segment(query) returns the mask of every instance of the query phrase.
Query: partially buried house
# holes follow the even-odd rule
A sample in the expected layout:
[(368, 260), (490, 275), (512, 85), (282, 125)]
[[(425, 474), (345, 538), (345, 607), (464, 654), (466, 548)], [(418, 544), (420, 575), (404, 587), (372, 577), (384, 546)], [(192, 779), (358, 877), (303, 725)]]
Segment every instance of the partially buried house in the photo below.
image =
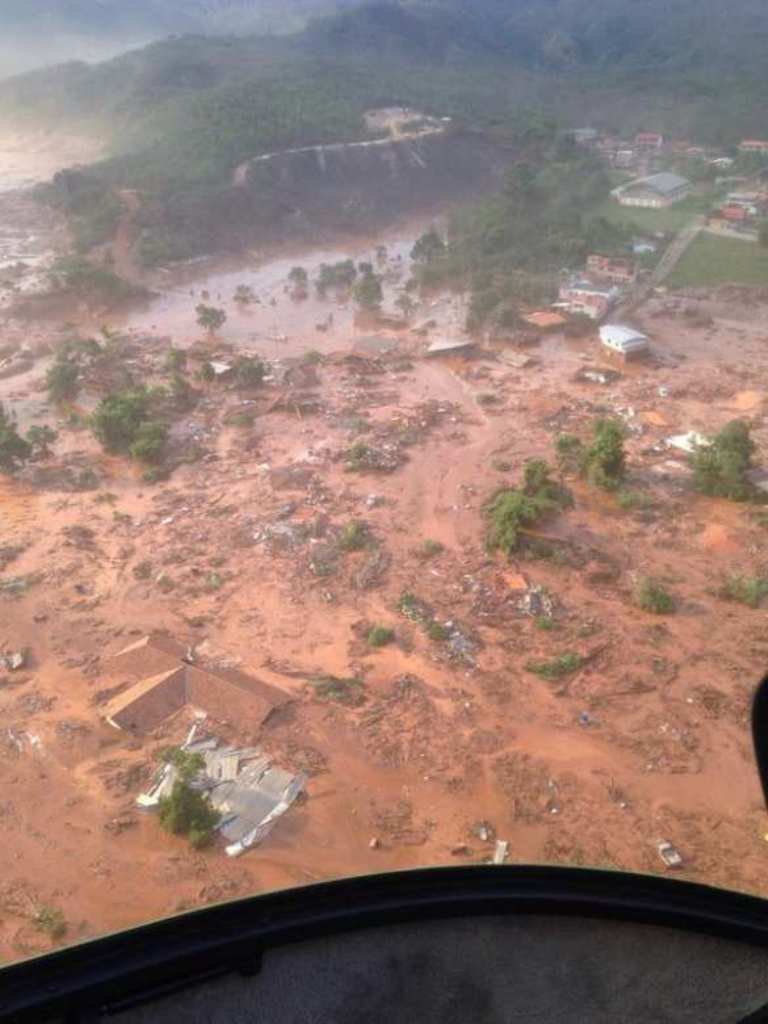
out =
[(268, 718), (272, 711), (291, 700), (288, 694), (239, 671), (207, 665), (196, 657), (194, 650), (162, 634), (152, 634), (125, 648), (111, 659), (110, 667), (114, 674), (125, 674), (136, 680), (134, 684), (111, 700), (104, 710), (104, 719), (116, 728), (139, 733), (151, 732), (169, 717), (189, 705), (222, 722), (236, 722), (240, 728), (256, 729)]

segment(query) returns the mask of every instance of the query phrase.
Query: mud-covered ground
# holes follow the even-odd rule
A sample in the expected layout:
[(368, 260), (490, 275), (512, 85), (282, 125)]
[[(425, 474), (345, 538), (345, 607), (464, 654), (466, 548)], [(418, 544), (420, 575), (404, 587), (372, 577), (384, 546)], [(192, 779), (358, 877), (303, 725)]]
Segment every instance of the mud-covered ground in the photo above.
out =
[[(28, 665), (0, 676), (0, 951), (6, 958), (30, 954), (49, 945), (32, 920), (42, 906), (62, 909), (70, 942), (214, 900), (358, 872), (489, 860), (495, 836), (509, 841), (509, 861), (570, 863), (663, 872), (655, 844), (668, 839), (681, 851), (684, 878), (765, 893), (766, 823), (750, 748), (748, 699), (768, 660), (765, 611), (725, 602), (716, 593), (725, 573), (765, 574), (768, 535), (751, 508), (694, 496), (684, 458), (659, 444), (670, 434), (717, 429), (736, 415), (752, 421), (760, 457), (768, 463), (766, 308), (739, 301), (699, 302), (695, 319), (667, 299), (640, 311), (654, 342), (654, 358), (607, 384), (575, 379), (581, 368), (606, 365), (596, 338), (544, 337), (520, 370), (500, 361), (501, 345), (465, 362), (424, 359), (429, 340), (460, 333), (461, 300), (448, 296), (425, 299), (410, 326), (436, 321), (426, 334), (357, 322), (344, 297), (295, 299), (284, 290), (290, 265), (313, 267), (333, 254), (307, 254), (222, 277), (177, 283), (148, 308), (110, 324), (125, 335), (123, 356), (141, 380), (161, 383), (169, 342), (227, 358), (242, 348), (270, 362), (269, 380), (253, 393), (223, 382), (202, 386), (188, 368), (198, 404), (174, 423), (174, 445), (196, 442), (200, 456), (162, 483), (147, 485), (135, 465), (102, 454), (88, 431), (46, 405), (42, 379), (50, 350), (73, 330), (58, 323), (37, 324), (41, 344), (26, 371), (0, 381), (0, 397), (26, 422), (51, 422), (61, 433), (51, 458), (0, 484), (0, 649), (29, 649)], [(134, 809), (134, 798), (152, 774), (158, 749), (181, 738), (189, 721), (183, 715), (149, 737), (130, 737), (102, 724), (100, 710), (117, 684), (108, 655), (157, 627), (286, 690), (293, 700), (255, 736), (241, 734), (237, 722), (213, 723), (220, 735), (260, 743), (284, 766), (309, 772), (307, 799), (289, 811), (263, 846), (232, 862), (218, 849), (197, 853)], [(541, 528), (540, 557), (494, 558), (484, 551), (483, 504), (498, 486), (517, 483), (525, 458), (552, 457), (553, 438), (565, 429), (586, 436), (595, 418), (608, 413), (626, 421), (631, 490), (646, 495), (645, 507), (625, 511), (614, 498), (572, 481), (575, 507)], [(640, 612), (631, 597), (640, 575), (660, 578), (676, 598), (677, 612), (665, 618)], [(193, 315), (203, 290), (230, 315), (219, 338), (201, 339)], [(388, 242), (387, 311), (406, 277), (410, 234)], [(568, 652), (583, 656), (583, 668), (552, 683), (525, 666)], [(398, 346), (382, 358), (349, 358), (357, 337), (391, 337)], [(352, 471), (344, 455), (360, 440), (392, 471)], [(335, 699), (321, 696), (311, 680), (322, 674), (361, 680)], [(430, 631), (400, 610), (402, 594), (412, 594), (443, 629)], [(359, 519), (368, 531), (361, 550), (344, 551), (343, 528)], [(394, 628), (396, 642), (374, 651), (365, 639), (374, 623)], [(239, 312), (231, 293), (238, 283), (250, 283), (261, 302)], [(77, 401), (85, 413), (100, 396), (94, 380)]]

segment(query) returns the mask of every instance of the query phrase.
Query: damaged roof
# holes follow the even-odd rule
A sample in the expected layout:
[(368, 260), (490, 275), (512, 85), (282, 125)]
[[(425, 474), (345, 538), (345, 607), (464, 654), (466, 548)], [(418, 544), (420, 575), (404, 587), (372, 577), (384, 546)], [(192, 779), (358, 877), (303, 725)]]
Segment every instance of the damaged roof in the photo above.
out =
[[(189, 754), (201, 754), (206, 766), (194, 785), (206, 792), (211, 804), (221, 816), (217, 831), (228, 841), (226, 852), (228, 856), (237, 856), (263, 840), (304, 789), (307, 777), (302, 773), (294, 774), (271, 764), (271, 759), (256, 747), (240, 748), (222, 745), (214, 738), (194, 742), (194, 728), (191, 737), (182, 748)], [(150, 790), (138, 797), (137, 804), (146, 809), (155, 808), (162, 798), (169, 795), (177, 778), (177, 769), (166, 763), (157, 775)]]

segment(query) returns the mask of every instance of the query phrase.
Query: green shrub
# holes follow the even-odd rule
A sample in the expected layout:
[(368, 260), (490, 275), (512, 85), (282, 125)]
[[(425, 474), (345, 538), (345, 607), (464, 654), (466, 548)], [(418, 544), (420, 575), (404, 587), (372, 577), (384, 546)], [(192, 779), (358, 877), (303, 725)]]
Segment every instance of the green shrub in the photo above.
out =
[(434, 620), (432, 620), (426, 624), (426, 632), (430, 639), (437, 642), (445, 641), (449, 635), (448, 630), (440, 623)]
[(0, 402), (0, 472), (11, 474), (24, 465), (32, 455), (32, 447), (30, 443), (19, 435), (15, 422), (5, 410), (4, 406)]
[(138, 563), (134, 566), (132, 571), (135, 578), (139, 580), (145, 580), (150, 578), (152, 573), (152, 562), (145, 560)]
[(341, 550), (347, 552), (352, 552), (364, 549), (368, 544), (370, 540), (370, 536), (368, 528), (366, 524), (359, 520), (353, 520), (345, 525), (339, 538), (338, 544)]
[(552, 659), (544, 661), (530, 661), (526, 663), (526, 670), (548, 680), (554, 680), (572, 674), (580, 669), (584, 663), (584, 658), (576, 652), (567, 652)]
[(52, 939), (60, 939), (65, 935), (68, 929), (68, 924), (62, 911), (58, 908), (52, 906), (44, 905), (36, 910), (33, 920), (34, 924), (37, 929), (46, 933)]
[(617, 490), (626, 475), (626, 459), (624, 451), (624, 429), (617, 421), (609, 419), (600, 419), (595, 424), (592, 444), (584, 455), (583, 472), (591, 484), (605, 490)]
[(559, 624), (553, 619), (547, 616), (538, 616), (535, 620), (535, 624), (537, 628), (543, 631), (554, 631), (559, 628)]
[(535, 459), (526, 462), (522, 487), (505, 489), (498, 492), (487, 507), (486, 513), (489, 523), (486, 542), (490, 551), (499, 550), (509, 554), (517, 548), (521, 533), (526, 527), (530, 527), (546, 516), (562, 509), (571, 503), (570, 495), (552, 479), (550, 467), (542, 460)]
[(768, 593), (768, 579), (753, 577), (737, 574), (731, 574), (722, 583), (718, 593), (721, 598), (740, 603), (752, 608), (758, 608), (762, 600)]
[(367, 638), (368, 645), (374, 648), (378, 648), (386, 646), (394, 641), (395, 635), (394, 629), (376, 624), (369, 632)]
[(371, 448), (362, 441), (356, 441), (348, 450), (346, 454), (346, 462), (349, 469), (353, 471), (361, 471), (366, 467), (367, 461), (372, 452)]
[(635, 599), (638, 606), (644, 611), (655, 614), (664, 615), (672, 614), (675, 610), (675, 602), (673, 597), (661, 584), (649, 577), (644, 577), (638, 582), (635, 592)]
[(130, 446), (130, 454), (135, 460), (147, 463), (155, 463), (161, 458), (166, 444), (168, 430), (164, 423), (157, 421), (146, 421), (139, 426), (135, 434), (134, 439)]
[(79, 377), (79, 367), (75, 362), (60, 354), (50, 366), (46, 373), (46, 384), (49, 400), (55, 404), (74, 400), (77, 396), (80, 388)]
[(330, 675), (315, 677), (311, 682), (318, 696), (324, 699), (332, 700), (345, 705), (355, 707), (363, 703), (365, 699), (363, 681), (356, 677), (338, 677)]
[(756, 491), (748, 476), (756, 446), (751, 437), (749, 425), (742, 421), (734, 420), (727, 424), (715, 437), (710, 445), (698, 447), (691, 457), (694, 487), (702, 493), (712, 496), (727, 498), (734, 501), (746, 501), (757, 497)]
[(634, 511), (647, 510), (653, 507), (654, 503), (653, 498), (649, 495), (642, 492), (626, 490), (620, 490), (617, 495), (617, 503), (624, 511)]
[(422, 560), (429, 560), (439, 555), (445, 550), (444, 546), (441, 542), (431, 539), (427, 539), (422, 543), (417, 552), (418, 557)]

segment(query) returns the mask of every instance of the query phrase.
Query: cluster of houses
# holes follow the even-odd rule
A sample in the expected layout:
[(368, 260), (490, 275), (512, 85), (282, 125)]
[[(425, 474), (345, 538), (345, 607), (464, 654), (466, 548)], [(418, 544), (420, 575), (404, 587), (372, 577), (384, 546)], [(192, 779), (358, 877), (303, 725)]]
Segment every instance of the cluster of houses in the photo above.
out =
[(749, 236), (755, 233), (758, 221), (768, 217), (768, 187), (755, 190), (729, 193), (719, 207), (709, 213), (706, 223), (710, 229), (743, 234)]
[[(595, 149), (614, 168), (647, 175), (661, 169), (664, 161), (697, 159), (713, 166), (716, 170), (725, 172), (735, 163), (734, 159), (718, 149), (707, 148), (679, 140), (668, 140), (659, 132), (640, 131), (632, 138), (624, 138), (601, 132), (593, 128), (580, 128), (570, 134), (579, 145)], [(765, 154), (768, 158), (768, 143), (760, 140), (745, 140), (739, 147), (739, 152)]]
[(636, 280), (638, 269), (637, 261), (632, 256), (615, 256), (599, 254), (591, 254), (587, 259), (584, 271), (566, 277), (560, 284), (556, 307), (566, 313), (584, 315), (595, 321), (603, 320), (623, 294), (622, 289), (633, 284)]

